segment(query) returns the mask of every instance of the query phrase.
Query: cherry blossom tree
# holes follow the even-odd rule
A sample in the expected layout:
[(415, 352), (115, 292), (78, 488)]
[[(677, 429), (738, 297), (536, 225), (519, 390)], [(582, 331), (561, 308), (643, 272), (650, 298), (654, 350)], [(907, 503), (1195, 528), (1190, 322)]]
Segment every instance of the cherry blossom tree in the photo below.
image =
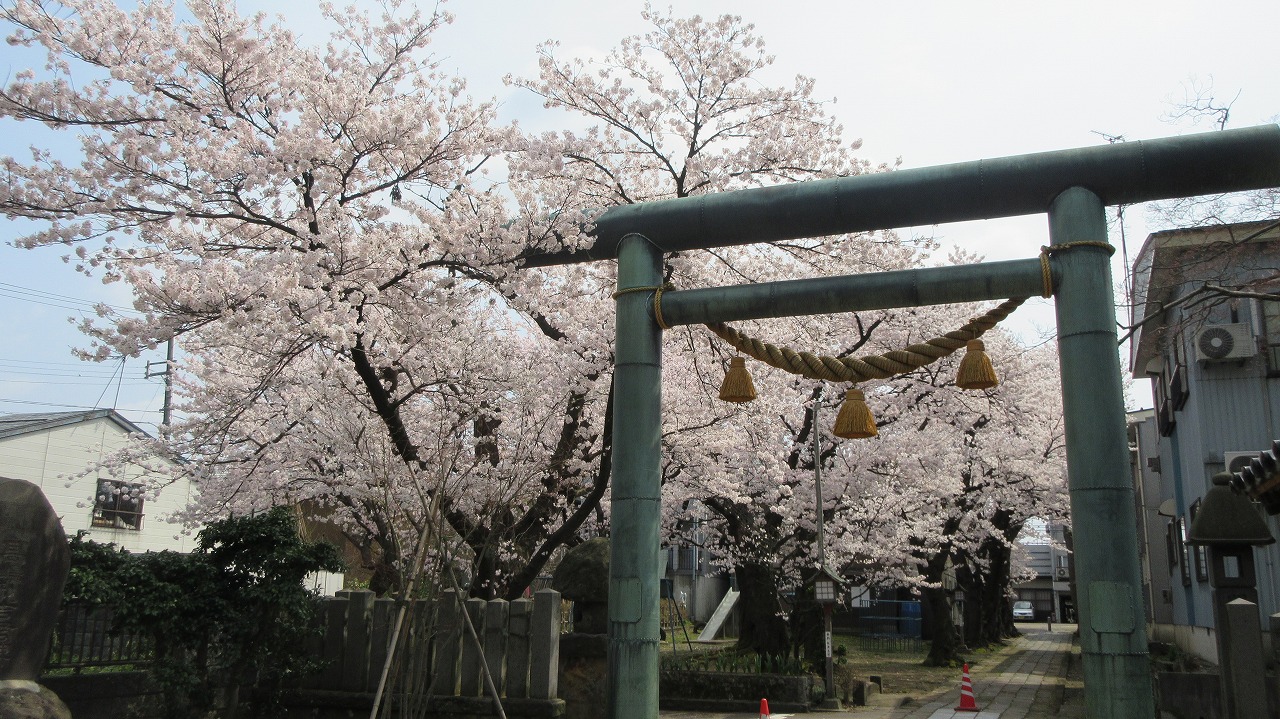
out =
[[(821, 455), (828, 564), (865, 586), (919, 588), (929, 608), (934, 651), (950, 660), (959, 650), (952, 626), (949, 593), (943, 590), (944, 575), (953, 570), (961, 575), (971, 607), (984, 607), (984, 617), (1001, 611), (1013, 576), (1008, 555), (1023, 524), (1032, 517), (1062, 518), (1066, 509), (1055, 357), (1049, 349), (1025, 350), (997, 330), (986, 337), (1004, 383), (986, 392), (961, 391), (955, 387), (956, 357), (868, 388), (869, 402), (879, 422), (879, 437), (868, 440), (838, 440), (822, 425)], [(710, 476), (691, 459), (679, 478), (682, 497), (699, 498), (723, 523), (709, 522), (715, 549), (732, 557), (748, 557), (734, 566), (755, 563), (774, 568), (773, 581), (795, 585), (814, 565), (812, 397), (787, 395), (787, 389), (803, 388), (815, 394), (813, 384), (758, 374), (762, 407), (741, 420), (759, 422), (751, 429), (772, 440), (768, 442), (744, 431), (733, 448), (736, 476)], [(859, 354), (903, 344), (903, 337), (887, 331), (903, 321), (917, 333), (934, 337), (964, 322), (966, 307), (906, 311), (884, 321)], [(828, 424), (835, 415), (833, 406), (823, 413)]]
[[(0, 115), (78, 133), (81, 161), (74, 166), (37, 147), (28, 163), (6, 157), (2, 207), (7, 216), (37, 221), (39, 228), (18, 241), (22, 246), (68, 245), (79, 270), (132, 285), (141, 319), (120, 318), (103, 307), (103, 321), (85, 327), (96, 340), (95, 357), (135, 353), (176, 336), (190, 359), (183, 365), (184, 419), (168, 429), (170, 449), (201, 482), (200, 514), (250, 511), (274, 503), (312, 500), (333, 513), (364, 554), (380, 590), (400, 586), (406, 540), (438, 510), (452, 539), (465, 545), (473, 592), (492, 593), (520, 583), (496, 581), (498, 551), (548, 552), (566, 516), (584, 518), (568, 501), (595, 491), (583, 462), (598, 455), (603, 421), (582, 402), (607, 359), (597, 357), (603, 334), (592, 316), (563, 329), (537, 303), (561, 300), (576, 290), (507, 276), (513, 259), (551, 236), (572, 242), (577, 233), (555, 229), (549, 216), (576, 230), (577, 216), (542, 199), (500, 196), (484, 174), (489, 160), (512, 144), (512, 132), (494, 127), (492, 105), (467, 99), (462, 81), (437, 72), (428, 53), (430, 38), (450, 18), (387, 2), (378, 18), (324, 7), (335, 34), (322, 49), (302, 45), (280, 21), (240, 17), (225, 0), (193, 0), (180, 17), (168, 4), (145, 2), (129, 13), (108, 2), (15, 1), (1, 11), (14, 30), (9, 42), (46, 50), (45, 70), (20, 72), (0, 93)], [(507, 413), (513, 388), (543, 399)], [(559, 356), (546, 371), (547, 344)]]
[[(679, 19), (647, 9), (651, 32), (627, 39), (602, 61), (558, 60), (554, 45), (543, 46), (539, 79), (513, 81), (542, 95), (549, 107), (568, 109), (595, 122), (584, 134), (547, 135), (534, 142), (555, 165), (540, 176), (571, 178), (605, 205), (693, 195), (768, 183), (878, 170), (857, 159), (812, 94), (813, 81), (800, 77), (791, 87), (763, 87), (746, 79), (764, 71), (771, 62), (751, 27), (732, 17)], [(1060, 449), (1051, 410), (1031, 424), (1015, 395), (1028, 388), (1046, 391), (1034, 382), (996, 391), (976, 404), (994, 407), (980, 413), (952, 385), (954, 361), (880, 387), (885, 440), (862, 445), (827, 439), (821, 458), (829, 487), (824, 508), (831, 562), (868, 568), (866, 579), (884, 585), (941, 587), (940, 572), (927, 572), (929, 562), (1002, 568), (990, 582), (1000, 603), (1008, 588), (1007, 551), (1027, 517), (1062, 513)], [(667, 333), (664, 499), (669, 532), (697, 515), (713, 547), (736, 572), (744, 606), (743, 645), (776, 653), (787, 639), (778, 611), (778, 586), (794, 585), (815, 567), (813, 409), (820, 385), (764, 371), (757, 381), (777, 385), (745, 410), (728, 410), (714, 399), (723, 350), (696, 327)], [(667, 275), (678, 288), (905, 268), (922, 262), (922, 251), (885, 234), (688, 253), (668, 259)], [(966, 310), (952, 307), (755, 323), (772, 340), (838, 355), (897, 350), (930, 330), (939, 335), (967, 321)], [(999, 440), (1010, 429), (1037, 434), (1043, 461), (1014, 467), (1023, 454), (987, 456), (994, 448), (1027, 448)], [(932, 472), (905, 466), (895, 457), (940, 451)], [(1056, 398), (1056, 373), (1034, 375)], [(895, 480), (892, 491), (883, 491), (886, 476)], [(964, 459), (975, 469), (957, 473)]]
[[(566, 110), (591, 123), (585, 131), (552, 133), (531, 139), (518, 171), (550, 183), (567, 182), (603, 206), (695, 195), (761, 185), (883, 170), (855, 157), (858, 144), (844, 142), (842, 128), (827, 114), (825, 102), (814, 98), (814, 80), (798, 77), (789, 85), (771, 86), (760, 82), (773, 62), (753, 27), (735, 16), (679, 18), (647, 8), (642, 15), (652, 26), (647, 33), (626, 39), (603, 60), (559, 59), (554, 42), (541, 47), (539, 78), (510, 80), (541, 95), (549, 108)], [(709, 512), (713, 546), (737, 574), (744, 609), (743, 646), (776, 654), (787, 648), (785, 619), (779, 617), (779, 587), (794, 581), (801, 567), (813, 568), (811, 462), (805, 467), (814, 383), (784, 379), (786, 389), (746, 411), (732, 408), (714, 399), (726, 350), (700, 327), (670, 331), (665, 345), (664, 504), (670, 529), (683, 520), (682, 507)], [(885, 233), (673, 254), (666, 259), (666, 277), (679, 288), (904, 268), (920, 262), (920, 249)], [(796, 318), (771, 324), (783, 337), (814, 339), (835, 353), (855, 351), (870, 340), (882, 314), (841, 318)], [(807, 487), (805, 496), (792, 496), (797, 485)]]
[(1060, 401), (1057, 386), (1056, 354), (1046, 349), (1028, 353), (996, 332), (987, 339), (1003, 380), (1001, 387), (978, 394), (956, 392), (949, 378), (932, 377), (927, 385), (921, 383), (913, 390), (930, 395), (917, 402), (908, 414), (916, 423), (905, 440), (939, 455), (942, 462), (898, 466), (905, 480), (927, 489), (924, 503), (913, 511), (926, 523), (915, 525), (909, 545), (921, 568), (920, 584), (933, 637), (928, 662), (942, 666), (957, 659), (960, 638), (954, 633), (949, 593), (943, 590), (944, 574), (953, 570), (964, 593), (972, 622), (966, 622), (969, 640), (983, 645), (1000, 639), (1005, 628), (1006, 598), (1014, 572), (1010, 552), (1025, 523), (1033, 518), (1064, 520), (1067, 510)]
[[(21, 72), (0, 93), (0, 115), (79, 133), (81, 161), (72, 165), (39, 148), (28, 162), (4, 158), (3, 212), (39, 223), (20, 245), (66, 245), (80, 270), (132, 285), (141, 320), (111, 314), (88, 326), (95, 357), (135, 353), (176, 336), (187, 354), (179, 375), (183, 414), (164, 443), (202, 487), (192, 516), (299, 502), (346, 532), (381, 591), (402, 587), (424, 552), (442, 567), (462, 566), (471, 594), (515, 596), (530, 584), (554, 553), (603, 518), (611, 463), (613, 266), (605, 263), (526, 271), (517, 261), (530, 252), (577, 247), (593, 213), (621, 204), (888, 169), (861, 161), (807, 78), (770, 86), (771, 61), (753, 28), (735, 17), (681, 19), (646, 8), (650, 31), (625, 40), (601, 62), (557, 58), (554, 43), (540, 49), (540, 76), (511, 81), (589, 123), (586, 129), (529, 137), (494, 125), (492, 105), (467, 99), (462, 81), (438, 73), (428, 55), (430, 38), (449, 18), (387, 3), (378, 19), (325, 7), (335, 35), (323, 49), (304, 46), (277, 21), (240, 17), (225, 0), (193, 0), (182, 17), (163, 4), (143, 2), (131, 13), (99, 0), (59, 3), (18, 0), (3, 7), (15, 43), (45, 49), (47, 69)], [(995, 537), (992, 507), (1009, 506), (1009, 526), (1043, 510), (1045, 491), (1009, 491), (1023, 455), (1001, 455), (1003, 430), (1032, 428), (1003, 390), (962, 401), (939, 367), (884, 383), (871, 392), (883, 431), (876, 443), (823, 441), (819, 457), (829, 488), (824, 508), (831, 566), (857, 566), (871, 583), (937, 585), (927, 566), (939, 554), (979, 567), (978, 537)], [(671, 528), (694, 506), (709, 513), (711, 542), (742, 582), (748, 610), (743, 644), (774, 653), (787, 644), (777, 591), (815, 567), (812, 434), (821, 384), (766, 370), (757, 374), (763, 397), (748, 407), (730, 407), (714, 399), (727, 349), (699, 327), (668, 332), (663, 478)], [(665, 274), (678, 288), (898, 269), (921, 265), (933, 245), (875, 233), (670, 255)], [(918, 309), (748, 323), (771, 341), (836, 355), (881, 353), (956, 328), (963, 311)], [(966, 475), (975, 488), (963, 502)]]

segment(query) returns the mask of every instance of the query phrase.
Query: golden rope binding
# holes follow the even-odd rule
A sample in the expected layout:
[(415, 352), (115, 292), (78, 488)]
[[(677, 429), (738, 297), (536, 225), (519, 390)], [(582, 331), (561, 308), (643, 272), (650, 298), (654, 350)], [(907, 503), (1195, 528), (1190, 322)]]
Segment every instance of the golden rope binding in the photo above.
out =
[[(873, 356), (837, 358), (792, 350), (748, 337), (726, 323), (710, 323), (706, 325), (711, 331), (739, 351), (769, 365), (807, 378), (828, 381), (858, 383), (872, 379), (887, 379), (923, 367), (966, 346), (967, 350), (958, 370), (956, 386), (962, 389), (987, 389), (997, 386), (998, 382), (993, 366), (979, 338), (1023, 304), (1029, 297), (1011, 298), (957, 330), (904, 349)], [(876, 437), (876, 427), (862, 391), (852, 387), (847, 392), (837, 420), (835, 435), (848, 438)], [(721, 389), (721, 399), (734, 402), (748, 402), (755, 398), (756, 392), (742, 357), (734, 357)], [(1079, 247), (1092, 247), (1104, 249), (1113, 254), (1116, 248), (1107, 242), (1086, 240), (1041, 247), (1040, 260), (1043, 297), (1051, 297), (1054, 291), (1050, 255)], [(670, 289), (670, 284), (660, 288), (634, 288), (655, 290), (654, 309), (658, 324), (667, 329), (662, 319), (660, 301), (662, 289)]]
[[(1023, 297), (1008, 300), (955, 331), (934, 339), (880, 355), (857, 358), (835, 358), (781, 348), (746, 336), (724, 323), (707, 324), (709, 329), (741, 352), (772, 366), (812, 379), (858, 383), (870, 379), (886, 379), (925, 366), (964, 347), (968, 350), (958, 372), (957, 386), (963, 389), (984, 389), (997, 386), (996, 376), (979, 337), (1009, 315), (1029, 298)], [(833, 433), (841, 438), (858, 439), (878, 436), (876, 424), (862, 391), (855, 387), (848, 390), (837, 417)], [(746, 402), (756, 398), (755, 389), (742, 357), (733, 357), (719, 395), (727, 401)], [(1047, 266), (1046, 256), (1042, 255), (1043, 266)]]
[(616, 300), (621, 296), (630, 293), (651, 291), (654, 293), (653, 300), (654, 313), (656, 324), (664, 331), (671, 329), (665, 322), (662, 314), (661, 305), (661, 297), (663, 292), (674, 289), (673, 283), (664, 283), (663, 285), (653, 286), (642, 286), (623, 289), (615, 291), (611, 297)]
[(723, 323), (706, 324), (711, 331), (744, 354), (777, 368), (812, 379), (858, 383), (872, 379), (886, 379), (923, 367), (964, 347), (968, 342), (979, 338), (1023, 304), (1028, 298), (1022, 297), (1008, 300), (956, 330), (923, 343), (913, 344), (902, 350), (897, 350), (874, 356), (837, 358), (798, 352), (754, 339)]
[(1084, 240), (1056, 245), (1042, 246), (1040, 257), (1042, 272), (1043, 291), (1042, 296), (1046, 298), (1053, 296), (1053, 290), (1051, 270), (1049, 262), (1050, 255), (1078, 247), (1094, 247), (1108, 250), (1108, 254), (1114, 254), (1116, 248), (1107, 241), (1100, 241)]

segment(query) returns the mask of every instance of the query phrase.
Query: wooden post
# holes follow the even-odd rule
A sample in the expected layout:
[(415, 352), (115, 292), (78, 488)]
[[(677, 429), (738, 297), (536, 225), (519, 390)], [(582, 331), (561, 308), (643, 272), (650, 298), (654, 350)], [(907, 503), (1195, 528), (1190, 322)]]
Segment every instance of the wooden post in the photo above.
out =
[(395, 639), (392, 634), (397, 606), (395, 600), (388, 598), (375, 599), (372, 607), (370, 623), (369, 660), (369, 676), (364, 691), (371, 693), (376, 692), (391, 644)]

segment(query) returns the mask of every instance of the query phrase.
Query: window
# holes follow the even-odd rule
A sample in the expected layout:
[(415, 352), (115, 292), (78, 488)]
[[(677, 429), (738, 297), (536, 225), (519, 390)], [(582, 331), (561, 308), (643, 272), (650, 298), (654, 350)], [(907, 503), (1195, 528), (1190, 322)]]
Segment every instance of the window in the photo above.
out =
[(1280, 375), (1280, 301), (1261, 301), (1262, 313), (1264, 320), (1264, 327), (1266, 338), (1267, 359), (1270, 375)]
[(1156, 389), (1156, 415), (1158, 431), (1162, 437), (1171, 435), (1176, 425), (1176, 420), (1174, 414), (1174, 405), (1168, 395), (1167, 386), (1162, 377), (1157, 377), (1154, 382)]
[(1157, 414), (1157, 424), (1162, 437), (1171, 434), (1176, 424), (1174, 413), (1183, 408), (1189, 397), (1185, 353), (1181, 335), (1173, 337), (1171, 352), (1163, 357), (1161, 375), (1153, 377)]
[(1185, 520), (1181, 517), (1176, 518), (1176, 538), (1178, 543), (1181, 577), (1184, 586), (1189, 586), (1192, 584), (1189, 551), (1190, 547), (1187, 543), (1187, 526)]
[(118, 529), (139, 530), (143, 516), (143, 485), (133, 484), (112, 480), (99, 480), (95, 500), (92, 522), (92, 526)]
[[(1197, 582), (1203, 583), (1208, 581), (1208, 570), (1207, 547), (1203, 545), (1194, 546), (1194, 553), (1193, 553), (1195, 576)], [(1190, 507), (1190, 520), (1193, 524), (1201, 504), (1201, 500), (1197, 499)]]
[(1186, 358), (1186, 350), (1182, 336), (1178, 335), (1173, 339), (1171, 356), (1166, 356), (1165, 360), (1167, 369), (1166, 374), (1169, 385), (1168, 396), (1174, 411), (1181, 410), (1186, 403), (1189, 395), (1187, 379)]

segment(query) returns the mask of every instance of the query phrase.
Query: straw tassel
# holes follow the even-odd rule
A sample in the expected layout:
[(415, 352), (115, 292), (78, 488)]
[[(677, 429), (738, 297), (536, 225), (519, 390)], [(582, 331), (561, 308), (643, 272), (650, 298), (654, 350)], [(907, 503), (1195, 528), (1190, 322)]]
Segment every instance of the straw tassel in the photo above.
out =
[(858, 439), (874, 437), (878, 435), (875, 421), (870, 410), (865, 401), (865, 395), (860, 389), (852, 388), (847, 391), (835, 423), (834, 434), (839, 437), (851, 439)]
[(754, 400), (757, 396), (751, 376), (745, 365), (745, 359), (741, 357), (732, 357), (719, 393), (719, 398), (724, 401), (736, 403), (742, 403)]
[(962, 389), (987, 389), (997, 386), (998, 382), (992, 363), (984, 350), (984, 343), (979, 340), (969, 340), (966, 345), (966, 353), (961, 362), (957, 374), (956, 385)]

